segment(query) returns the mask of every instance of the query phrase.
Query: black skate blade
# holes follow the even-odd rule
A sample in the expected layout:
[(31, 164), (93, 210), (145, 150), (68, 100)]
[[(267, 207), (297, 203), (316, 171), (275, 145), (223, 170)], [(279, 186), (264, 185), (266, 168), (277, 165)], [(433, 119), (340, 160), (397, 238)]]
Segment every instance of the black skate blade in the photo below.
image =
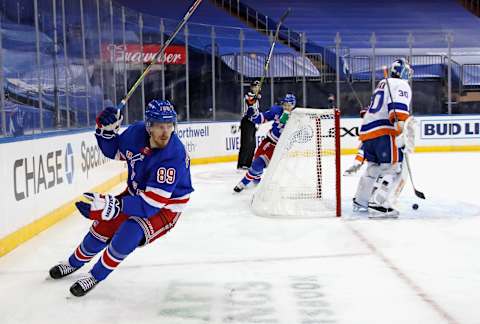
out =
[(82, 287), (78, 282), (75, 282), (69, 289), (71, 294), (76, 297), (82, 297), (84, 296), (97, 286), (98, 282), (98, 280), (94, 285), (89, 288), (90, 289), (84, 290)]
[(389, 208), (388, 209), (380, 206), (376, 206), (369, 205), (368, 210), (369, 208), (369, 213), (370, 213), (368, 217), (370, 219), (396, 219), (399, 217), (399, 213), (397, 210)]
[(426, 199), (424, 193), (419, 191), (415, 189), (415, 194), (418, 198), (422, 199)]
[(74, 283), (70, 288), (70, 292), (73, 296), (77, 297), (81, 297), (85, 295), (85, 294), (90, 290), (84, 291), (78, 283)]

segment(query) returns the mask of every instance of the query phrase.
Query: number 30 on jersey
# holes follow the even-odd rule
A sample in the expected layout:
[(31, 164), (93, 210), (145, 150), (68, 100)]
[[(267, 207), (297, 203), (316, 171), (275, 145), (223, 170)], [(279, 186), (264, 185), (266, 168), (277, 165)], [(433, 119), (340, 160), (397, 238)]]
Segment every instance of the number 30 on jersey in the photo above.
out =
[(175, 174), (176, 172), (174, 168), (169, 168), (167, 169), (163, 167), (162, 167), (157, 170), (157, 180), (159, 183), (163, 183), (172, 184), (175, 182)]

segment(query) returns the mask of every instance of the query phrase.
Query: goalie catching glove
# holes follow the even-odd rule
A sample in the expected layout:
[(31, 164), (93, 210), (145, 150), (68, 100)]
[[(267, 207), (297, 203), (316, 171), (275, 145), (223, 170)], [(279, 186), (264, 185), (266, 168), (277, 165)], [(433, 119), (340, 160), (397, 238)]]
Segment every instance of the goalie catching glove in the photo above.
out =
[(107, 107), (99, 113), (96, 118), (96, 134), (104, 138), (109, 139), (113, 138), (118, 132), (122, 121), (123, 117), (120, 110), (116, 108), (112, 107)]
[(414, 152), (415, 144), (415, 131), (416, 121), (413, 117), (409, 117), (405, 122), (403, 126), (403, 130), (401, 134), (396, 137), (396, 145), (403, 150), (404, 153), (406, 153), (410, 154)]
[(84, 197), (91, 201), (88, 203), (83, 201), (79, 201), (75, 203), (77, 208), (83, 216), (89, 219), (96, 220), (103, 220), (108, 221), (113, 219), (118, 216), (122, 209), (122, 200), (115, 197), (115, 196), (107, 194), (108, 195), (102, 195), (98, 193), (88, 193), (84, 193)]

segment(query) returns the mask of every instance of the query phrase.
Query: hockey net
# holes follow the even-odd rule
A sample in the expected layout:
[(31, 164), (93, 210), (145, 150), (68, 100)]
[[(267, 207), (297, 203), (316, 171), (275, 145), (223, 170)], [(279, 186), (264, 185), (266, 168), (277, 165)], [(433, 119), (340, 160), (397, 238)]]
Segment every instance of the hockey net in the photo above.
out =
[(296, 108), (292, 112), (273, 154), (272, 159), (252, 199), (252, 209), (258, 216), (283, 217), (324, 217), (341, 215), (340, 176), (339, 110), (334, 109), (324, 109)]

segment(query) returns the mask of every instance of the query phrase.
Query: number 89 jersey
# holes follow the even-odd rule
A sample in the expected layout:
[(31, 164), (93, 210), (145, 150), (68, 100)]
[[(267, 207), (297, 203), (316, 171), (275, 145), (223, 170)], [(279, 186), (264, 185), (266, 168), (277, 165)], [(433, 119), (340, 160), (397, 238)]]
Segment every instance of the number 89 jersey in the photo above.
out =
[(99, 145), (103, 153), (108, 157), (112, 158), (116, 157), (127, 162), (128, 170), (128, 177), (127, 182), (130, 195), (123, 198), (123, 207), (122, 212), (127, 215), (147, 218), (154, 215), (162, 208), (168, 209), (173, 212), (182, 212), (189, 199), (192, 188), (190, 172), (190, 160), (184, 146), (177, 135), (173, 133), (166, 147), (161, 149), (150, 149), (149, 144), (149, 137), (144, 122), (139, 122), (129, 126), (122, 134), (110, 139), (106, 139), (96, 136)]
[[(370, 104), (364, 117), (360, 131), (359, 140), (364, 141), (387, 135), (397, 136), (399, 133), (396, 128), (395, 120), (404, 121), (409, 117), (409, 108), (411, 100), (411, 88), (406, 80), (394, 78), (388, 78), (388, 88), (386, 79), (380, 81), (372, 96)], [(392, 93), (390, 97), (389, 86)]]

